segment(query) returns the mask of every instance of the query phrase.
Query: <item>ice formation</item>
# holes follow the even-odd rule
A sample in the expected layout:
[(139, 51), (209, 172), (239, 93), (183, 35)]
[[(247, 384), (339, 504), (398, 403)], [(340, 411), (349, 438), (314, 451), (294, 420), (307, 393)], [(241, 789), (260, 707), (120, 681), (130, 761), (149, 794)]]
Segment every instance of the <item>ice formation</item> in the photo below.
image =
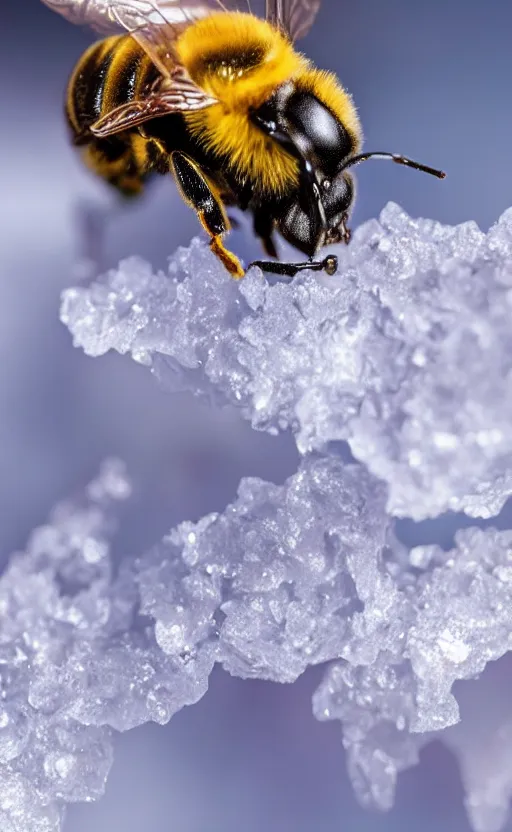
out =
[(114, 349), (147, 363), (171, 390), (183, 385), (239, 406), (255, 428), (275, 431), (292, 427), (300, 451), (322, 450), (332, 441), (347, 440), (354, 456), (389, 486), (388, 509), (392, 515), (423, 519), (450, 509), (485, 518), (497, 514), (509, 495), (512, 454), (512, 209), (485, 235), (471, 222), (452, 228), (429, 221), (411, 219), (395, 205), (389, 203), (379, 219), (359, 227), (350, 246), (339, 252), (340, 271), (333, 279), (307, 274), (290, 283), (271, 286), (257, 269), (239, 283), (227, 281), (223, 270), (198, 240), (174, 258), (167, 274), (154, 274), (148, 265), (131, 259), (91, 287), (72, 289), (63, 295), (62, 318), (73, 334), (74, 342), (92, 356)]
[[(460, 721), (454, 683), (475, 677), (512, 647), (512, 531), (472, 528), (459, 531), (450, 552), (433, 545), (407, 549), (396, 536), (397, 517), (433, 518), (450, 508), (486, 518), (497, 514), (510, 494), (512, 438), (511, 310), (512, 210), (486, 236), (471, 223), (454, 229), (410, 218), (390, 204), (379, 219), (359, 229), (350, 248), (340, 251), (340, 274), (332, 278), (304, 274), (289, 283), (270, 283), (255, 269), (240, 284), (229, 279), (201, 241), (176, 254), (166, 275), (133, 258), (90, 286), (65, 291), (61, 314), (75, 341), (93, 356), (115, 349), (148, 366), (169, 390), (183, 388), (237, 408), (257, 428), (274, 432), (292, 428), (302, 455), (299, 468), (282, 486), (252, 478), (242, 480), (236, 500), (223, 511), (176, 527), (148, 552), (114, 570), (109, 543), (116, 503), (130, 495), (130, 485), (119, 463), (108, 462), (84, 500), (56, 510), (49, 524), (33, 534), (25, 553), (15, 555), (0, 581), (0, 828), (6, 832), (58, 832), (67, 802), (92, 799), (101, 794), (110, 765), (112, 733), (151, 720), (162, 723), (204, 694), (215, 663), (237, 676), (292, 682), (310, 665), (328, 663), (312, 707), (320, 720), (340, 720), (349, 769), (356, 793), (365, 806), (391, 807), (398, 773), (417, 762), (420, 749), (436, 735), (459, 757), (468, 813), (477, 832), (498, 832), (506, 820), (512, 788), (511, 711), (491, 723)], [(346, 462), (339, 439), (348, 441), (355, 461)]]

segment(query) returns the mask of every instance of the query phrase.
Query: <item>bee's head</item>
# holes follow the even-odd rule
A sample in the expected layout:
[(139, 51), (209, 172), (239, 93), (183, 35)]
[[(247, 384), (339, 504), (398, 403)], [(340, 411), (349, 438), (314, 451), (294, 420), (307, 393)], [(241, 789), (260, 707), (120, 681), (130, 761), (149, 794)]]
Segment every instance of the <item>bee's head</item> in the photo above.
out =
[(298, 187), (285, 202), (278, 223), (279, 230), (288, 241), (308, 256), (313, 257), (321, 246), (332, 243), (349, 242), (350, 235), (345, 223), (355, 198), (355, 183), (348, 169), (370, 158), (389, 159), (397, 163), (443, 178), (445, 174), (399, 155), (387, 153), (358, 153), (361, 137), (349, 119), (346, 123), (312, 91), (298, 88), (291, 84), (283, 87), (252, 115), (252, 119), (298, 161)]
[(355, 198), (355, 185), (352, 175), (342, 172), (330, 178), (320, 177), (320, 196), (325, 223), (321, 221), (317, 211), (312, 210), (311, 196), (307, 188), (302, 188), (297, 197), (290, 201), (279, 219), (279, 229), (284, 238), (308, 256), (313, 257), (321, 246), (349, 241), (350, 233), (345, 225)]

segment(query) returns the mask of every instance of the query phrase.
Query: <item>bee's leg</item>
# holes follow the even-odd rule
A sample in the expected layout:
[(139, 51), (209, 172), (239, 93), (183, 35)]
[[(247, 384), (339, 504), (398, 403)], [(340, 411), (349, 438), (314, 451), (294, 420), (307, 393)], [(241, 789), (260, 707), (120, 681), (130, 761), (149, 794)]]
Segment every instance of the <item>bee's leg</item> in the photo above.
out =
[(267, 211), (257, 210), (254, 213), (253, 226), (254, 232), (261, 241), (265, 254), (270, 257), (277, 259), (278, 255), (273, 236), (274, 230), (274, 219)]
[(256, 266), (268, 273), (289, 277), (294, 277), (298, 272), (310, 270), (313, 271), (324, 271), (329, 275), (334, 275), (338, 267), (338, 258), (334, 255), (328, 255), (321, 261), (309, 261), (297, 263), (287, 263), (275, 261), (255, 261), (250, 264), (249, 268)]
[(189, 157), (179, 151), (174, 151), (171, 155), (171, 168), (184, 200), (194, 208), (203, 227), (210, 237), (210, 248), (223, 264), (233, 278), (237, 279), (243, 277), (245, 273), (241, 263), (235, 255), (224, 247), (222, 240), (222, 235), (229, 230), (230, 226), (220, 196), (215, 192), (197, 164)]

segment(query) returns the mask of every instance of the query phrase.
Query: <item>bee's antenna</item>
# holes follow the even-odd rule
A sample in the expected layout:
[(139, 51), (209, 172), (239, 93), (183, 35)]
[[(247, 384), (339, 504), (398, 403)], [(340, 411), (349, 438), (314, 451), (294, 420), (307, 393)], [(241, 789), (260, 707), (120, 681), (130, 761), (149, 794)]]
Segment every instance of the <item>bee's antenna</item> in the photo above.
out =
[(368, 153), (363, 153), (348, 159), (346, 163), (342, 166), (341, 171), (372, 158), (391, 160), (396, 163), (427, 173), (441, 179), (446, 178), (446, 173), (444, 172), (416, 162), (408, 158), (401, 155), (384, 152), (372, 152)]

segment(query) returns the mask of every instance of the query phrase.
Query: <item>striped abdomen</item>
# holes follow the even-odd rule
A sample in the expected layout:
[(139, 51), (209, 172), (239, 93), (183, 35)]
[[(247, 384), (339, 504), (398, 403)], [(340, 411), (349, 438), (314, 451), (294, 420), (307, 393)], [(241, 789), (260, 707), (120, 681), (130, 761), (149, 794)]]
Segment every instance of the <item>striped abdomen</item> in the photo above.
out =
[(69, 81), (66, 108), (69, 121), (74, 132), (78, 135), (84, 132), (90, 124), (116, 107), (135, 98), (141, 98), (158, 76), (158, 71), (152, 61), (133, 38), (127, 35), (120, 35), (107, 38), (92, 45), (84, 54), (78, 63)]
[(116, 107), (133, 99), (143, 97), (158, 77), (158, 71), (152, 61), (133, 38), (128, 35), (120, 35), (107, 38), (92, 45), (80, 59), (71, 76), (68, 86), (66, 101), (66, 114), (76, 143), (84, 146), (84, 161), (97, 173), (126, 194), (135, 194), (141, 190), (144, 177), (162, 164), (161, 153), (156, 143), (145, 139), (137, 131), (98, 141), (88, 129), (95, 121)]

